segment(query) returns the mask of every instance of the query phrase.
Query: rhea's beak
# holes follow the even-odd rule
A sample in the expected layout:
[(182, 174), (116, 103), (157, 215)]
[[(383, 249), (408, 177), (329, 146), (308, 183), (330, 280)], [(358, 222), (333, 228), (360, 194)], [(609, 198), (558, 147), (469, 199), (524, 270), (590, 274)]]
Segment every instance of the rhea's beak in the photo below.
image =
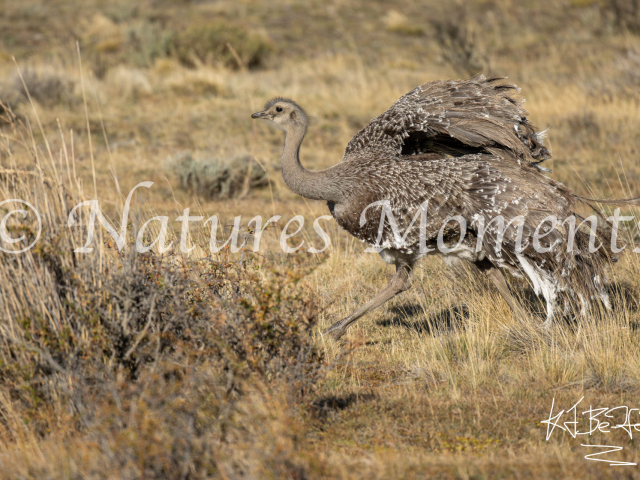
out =
[(256, 119), (267, 119), (271, 118), (271, 114), (270, 116), (266, 111), (261, 111), (263, 112), (258, 112), (251, 115), (251, 118)]

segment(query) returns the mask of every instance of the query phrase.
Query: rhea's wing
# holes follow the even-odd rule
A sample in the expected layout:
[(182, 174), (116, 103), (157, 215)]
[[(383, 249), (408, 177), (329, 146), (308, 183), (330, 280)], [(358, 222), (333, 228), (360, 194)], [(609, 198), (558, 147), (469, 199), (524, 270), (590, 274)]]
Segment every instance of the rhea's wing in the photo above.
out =
[(515, 158), (518, 163), (537, 164), (550, 157), (549, 151), (542, 145), (542, 135), (526, 118), (528, 114), (522, 107), (520, 102), (509, 96), (509, 92), (519, 90), (515, 85), (495, 83), (502, 78), (485, 78), (482, 74), (463, 81), (438, 81), (422, 85), (403, 96), (386, 111), (374, 119), (349, 142), (343, 160), (362, 158), (391, 157), (431, 153), (457, 157), (468, 154), (485, 153), (500, 155), (501, 151), (508, 150), (511, 158)]
[(359, 181), (355, 183), (349, 201), (344, 204), (335, 206), (332, 213), (339, 225), (357, 238), (372, 245), (413, 253), (421, 242), (433, 244), (444, 224), (443, 238), (448, 238), (457, 232), (458, 224), (445, 222), (451, 216), (465, 213), (465, 187), (473, 182), (476, 164), (481, 156), (473, 155), (461, 158), (434, 158), (430, 155), (416, 155), (398, 160), (391, 158), (383, 158), (374, 162), (380, 168), (370, 168), (371, 160), (349, 164), (349, 169), (356, 172)]

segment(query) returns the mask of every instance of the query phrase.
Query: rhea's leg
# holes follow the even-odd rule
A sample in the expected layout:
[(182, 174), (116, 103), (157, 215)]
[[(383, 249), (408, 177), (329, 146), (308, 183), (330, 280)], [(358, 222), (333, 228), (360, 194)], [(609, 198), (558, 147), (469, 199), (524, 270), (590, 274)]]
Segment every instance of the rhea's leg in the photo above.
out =
[(380, 306), (398, 294), (410, 288), (412, 284), (413, 276), (413, 265), (401, 265), (396, 267), (396, 272), (387, 286), (382, 290), (370, 301), (351, 315), (335, 323), (328, 329), (322, 333), (329, 334), (336, 340), (343, 336), (348, 327), (364, 315)]

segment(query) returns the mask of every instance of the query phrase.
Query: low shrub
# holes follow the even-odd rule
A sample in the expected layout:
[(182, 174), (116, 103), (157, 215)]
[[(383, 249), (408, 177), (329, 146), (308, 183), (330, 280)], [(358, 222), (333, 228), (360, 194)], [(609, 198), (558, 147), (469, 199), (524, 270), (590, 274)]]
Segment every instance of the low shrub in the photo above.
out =
[[(0, 285), (0, 309), (7, 315), (0, 331), (0, 389), (14, 400), (13, 411), (22, 411), (30, 423), (41, 423), (37, 431), (46, 432), (57, 415), (44, 415), (48, 408), (66, 397), (71, 417), (76, 414), (84, 425), (95, 415), (84, 395), (109, 394), (108, 388), (116, 388), (117, 378), (135, 383), (143, 372), (159, 362), (188, 357), (190, 363), (204, 361), (217, 366), (220, 375), (245, 378), (257, 373), (265, 382), (285, 377), (298, 393), (310, 391), (320, 370), (320, 356), (311, 342), (310, 331), (315, 323), (315, 309), (312, 300), (292, 291), (275, 278), (271, 281), (262, 281), (243, 263), (222, 265), (212, 261), (190, 261), (180, 257), (160, 258), (152, 254), (116, 253), (107, 249), (101, 254), (116, 260), (110, 265), (100, 267), (99, 253), (84, 259), (75, 258), (70, 248), (72, 241), (63, 234), (48, 238), (46, 243), (24, 259), (18, 256), (0, 255), (0, 266), (13, 280)], [(41, 301), (33, 303), (27, 299), (37, 294)], [(20, 231), (31, 232), (31, 226), (24, 225)]]
[(273, 50), (271, 42), (263, 36), (251, 32), (242, 27), (226, 23), (214, 23), (214, 24), (201, 27), (195, 27), (176, 34), (173, 38), (171, 48), (181, 63), (190, 67), (196, 66), (198, 62), (205, 63), (218, 63), (230, 68), (236, 69), (245, 67), (250, 69), (263, 66)]
[(640, 0), (603, 0), (599, 5), (604, 15), (610, 15), (613, 19), (615, 26), (620, 29), (629, 31), (637, 34), (640, 30)]
[(139, 67), (151, 67), (156, 59), (170, 56), (174, 34), (172, 30), (163, 29), (160, 25), (153, 22), (145, 21), (128, 28), (126, 32), (124, 45), (120, 48), (124, 50), (124, 61)]
[(167, 159), (165, 167), (179, 180), (181, 188), (207, 198), (230, 198), (244, 195), (251, 189), (258, 188), (268, 185), (268, 179), (265, 171), (248, 155), (238, 156), (226, 159), (212, 158), (199, 158), (188, 152), (183, 152)]
[(489, 57), (483, 50), (481, 41), (472, 24), (467, 18), (465, 11), (461, 10), (455, 17), (435, 18), (430, 22), (435, 32), (435, 37), (440, 47), (440, 55), (443, 62), (453, 67), (458, 74), (464, 76), (472, 76), (482, 72), (486, 73), (490, 71)]
[(269, 56), (273, 51), (273, 45), (268, 38), (250, 31), (243, 27), (228, 23), (217, 23), (180, 30), (163, 27), (155, 22), (143, 21), (128, 27), (121, 38), (108, 38), (92, 44), (93, 61), (102, 63), (110, 67), (125, 62), (138, 67), (151, 67), (157, 59), (173, 57), (186, 67), (194, 67), (200, 64), (218, 65), (234, 69), (245, 68), (252, 69), (264, 66)]
[(420, 36), (424, 34), (423, 30), (420, 26), (412, 24), (406, 16), (396, 10), (389, 10), (383, 20), (385, 25), (385, 29), (389, 32), (410, 36)]
[(27, 90), (33, 100), (45, 106), (50, 107), (56, 105), (72, 105), (77, 104), (80, 99), (75, 93), (75, 82), (63, 75), (52, 70), (36, 70), (31, 68), (27, 68), (22, 71), (22, 79), (18, 73), (13, 75), (0, 86), (0, 101), (7, 105), (15, 106), (28, 100)]

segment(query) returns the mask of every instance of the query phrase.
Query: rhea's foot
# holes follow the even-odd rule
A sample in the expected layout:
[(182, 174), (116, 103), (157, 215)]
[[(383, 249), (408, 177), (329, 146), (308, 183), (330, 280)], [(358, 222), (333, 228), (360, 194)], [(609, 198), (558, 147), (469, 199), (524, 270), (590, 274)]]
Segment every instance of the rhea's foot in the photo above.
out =
[(341, 325), (339, 324), (342, 322), (337, 322), (337, 323), (333, 325), (327, 329), (323, 331), (323, 335), (328, 335), (332, 337), (334, 341), (338, 341), (346, 332), (346, 329)]

